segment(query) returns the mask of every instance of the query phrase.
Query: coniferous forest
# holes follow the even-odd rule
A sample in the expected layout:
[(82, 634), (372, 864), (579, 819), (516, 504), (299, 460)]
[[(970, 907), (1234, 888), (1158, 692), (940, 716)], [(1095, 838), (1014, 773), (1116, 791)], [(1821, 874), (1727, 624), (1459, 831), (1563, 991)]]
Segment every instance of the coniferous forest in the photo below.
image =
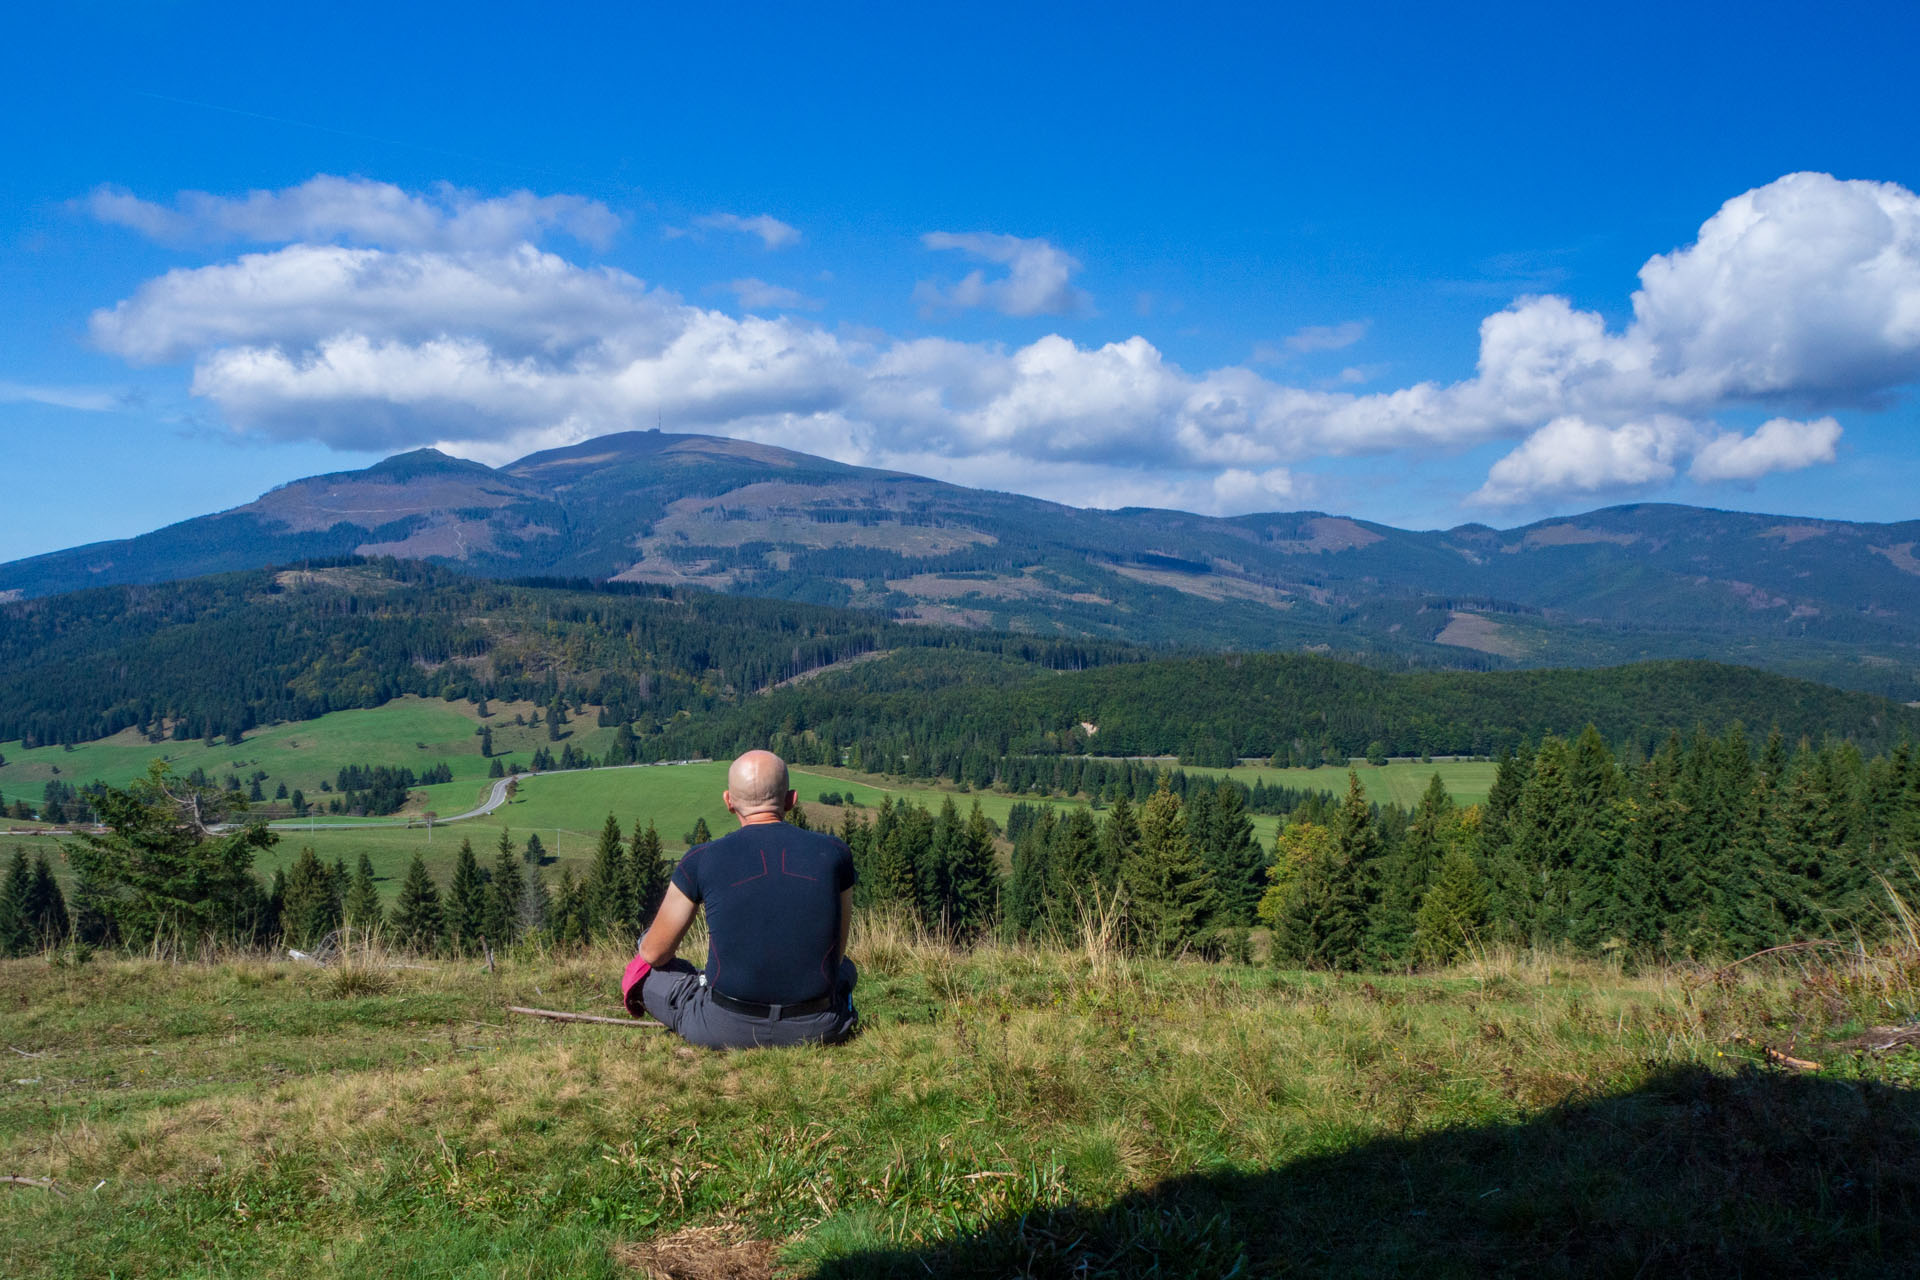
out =
[[(1278, 962), (1337, 968), (1430, 966), (1498, 942), (1650, 960), (1731, 956), (1786, 942), (1885, 934), (1901, 901), (1920, 900), (1914, 854), (1920, 847), (1920, 709), (1745, 668), (1673, 661), (1607, 669), (1470, 672), (1394, 669), (1308, 654), (1167, 655), (1117, 644), (900, 625), (846, 610), (652, 588), (475, 581), (408, 562), (349, 561), (0, 605), (0, 736), (59, 743), (135, 728), (155, 743), (192, 736), (243, 738), (256, 724), (418, 694), (485, 699), (533, 698), (551, 709), (592, 707), (616, 733), (609, 762), (724, 755), (765, 744), (799, 765), (836, 766), (962, 793), (845, 810), (838, 831), (856, 853), (863, 906), (902, 915), (946, 938), (1070, 936), (1097, 920), (1147, 951), (1244, 958), (1260, 944)], [(538, 841), (462, 854), (445, 885), (418, 864), (384, 907), (369, 870), (305, 856), (267, 882), (250, 865), (277, 836), (246, 815), (239, 783), (158, 770), (128, 788), (50, 782), (40, 815), (106, 822), (70, 855), (74, 879), (64, 893), (47, 862), (15, 858), (0, 889), (0, 950), (25, 951), (65, 937), (142, 946), (168, 930), (247, 940), (312, 940), (343, 924), (379, 923), (412, 945), (464, 950), (531, 937), (583, 941), (643, 929), (665, 887), (662, 840), (651, 827), (624, 833), (610, 815), (588, 870), (546, 881)], [(1438, 780), (1412, 808), (1285, 786), (1222, 780), (1207, 772), (1250, 759), (1280, 766), (1338, 765), (1357, 756), (1497, 756), (1499, 773), (1485, 804), (1459, 805)], [(343, 813), (393, 813), (413, 785), (450, 775), (375, 762), (341, 769), (329, 806)], [(1017, 803), (998, 827), (964, 793), (1082, 799), (1081, 807)], [(568, 769), (601, 763), (567, 742), (535, 767)], [(1255, 838), (1255, 815), (1283, 816), (1276, 841)]]

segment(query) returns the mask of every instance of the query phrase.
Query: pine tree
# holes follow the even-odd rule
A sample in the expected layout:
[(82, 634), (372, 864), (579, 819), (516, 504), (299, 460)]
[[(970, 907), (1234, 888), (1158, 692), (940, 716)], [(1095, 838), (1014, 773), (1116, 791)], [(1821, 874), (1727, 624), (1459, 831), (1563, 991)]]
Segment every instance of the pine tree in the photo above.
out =
[(28, 913), (32, 877), (24, 850), (16, 846), (4, 881), (0, 881), (0, 956), (21, 956), (33, 949), (34, 935)]
[(1485, 882), (1471, 853), (1463, 844), (1445, 850), (1435, 878), (1423, 898), (1415, 918), (1415, 954), (1422, 963), (1442, 966), (1461, 958), (1478, 937), (1486, 924), (1487, 896)]
[(1510, 904), (1524, 911), (1524, 936), (1537, 945), (1565, 939), (1570, 925), (1573, 862), (1580, 828), (1568, 748), (1563, 739), (1548, 735), (1534, 754), (1528, 778), (1510, 823), (1510, 849), (1524, 879), (1526, 901)]
[(673, 868), (665, 860), (662, 842), (653, 821), (649, 821), (644, 830), (635, 823), (627, 861), (628, 887), (627, 898), (629, 918), (638, 930), (643, 931), (650, 926), (669, 886)]
[(522, 852), (522, 860), (527, 866), (536, 867), (544, 865), (547, 856), (543, 843), (537, 833), (530, 833)]
[(390, 935), (398, 945), (418, 951), (431, 951), (439, 945), (444, 927), (439, 893), (420, 853), (416, 851), (397, 896), (389, 930)]
[(1210, 830), (1206, 853), (1215, 888), (1220, 922), (1231, 927), (1247, 926), (1253, 922), (1255, 910), (1265, 888), (1268, 858), (1257, 842), (1241, 788), (1224, 780), (1214, 789), (1209, 822)]
[(585, 878), (588, 934), (593, 937), (630, 933), (629, 899), (630, 887), (621, 827), (613, 814), (609, 813), (598, 836)]
[(1044, 809), (1039, 820), (1027, 826), (1016, 842), (1013, 857), (1013, 876), (1008, 892), (1005, 916), (1008, 924), (1019, 934), (1031, 934), (1041, 929), (1046, 922), (1046, 898), (1048, 885), (1052, 878), (1050, 867), (1051, 843), (1055, 824), (1051, 807)]
[(345, 921), (358, 931), (364, 932), (378, 929), (382, 922), (382, 911), (370, 857), (363, 851), (359, 856), (357, 866), (344, 899), (343, 914)]
[(1281, 832), (1271, 877), (1272, 885), (1260, 904), (1260, 916), (1272, 929), (1272, 953), (1275, 960), (1312, 967), (1347, 968), (1356, 966), (1361, 954), (1365, 921), (1365, 903), (1359, 885), (1359, 871), (1343, 848), (1338, 828), (1309, 823), (1292, 823)]
[(1046, 914), (1056, 928), (1070, 932), (1077, 927), (1083, 905), (1093, 902), (1098, 884), (1099, 834), (1096, 820), (1087, 809), (1075, 808), (1056, 824), (1051, 844), (1047, 880), (1043, 889)]
[(1404, 965), (1414, 960), (1418, 909), (1439, 871), (1447, 849), (1446, 834), (1456, 826), (1456, 807), (1438, 772), (1431, 779), (1394, 854), (1383, 862), (1377, 903), (1369, 915), (1365, 948), (1373, 962), (1389, 966)]
[(1145, 946), (1163, 953), (1195, 941), (1212, 908), (1212, 885), (1208, 869), (1189, 839), (1179, 798), (1172, 793), (1164, 774), (1159, 787), (1140, 812), (1140, 845), (1120, 874), (1128, 890), (1132, 921)]
[(517, 849), (507, 830), (503, 828), (486, 892), (483, 920), (484, 935), (493, 946), (504, 949), (518, 938), (521, 900), (525, 884)]
[(1615, 889), (1611, 932), (1636, 951), (1649, 954), (1663, 950), (1666, 931), (1675, 909), (1679, 864), (1683, 855), (1681, 833), (1684, 813), (1675, 792), (1680, 763), (1680, 747), (1677, 737), (1672, 737), (1641, 767), (1625, 800), (1626, 825), (1620, 863), (1614, 878)]
[(556, 940), (575, 943), (584, 943), (590, 940), (587, 917), (588, 911), (582, 882), (576, 879), (570, 865), (563, 864), (553, 896), (549, 919), (550, 933)]
[(317, 943), (340, 925), (342, 905), (335, 876), (309, 848), (303, 848), (288, 872), (280, 919), (283, 938), (291, 945), (303, 948)]
[(704, 816), (699, 816), (696, 820), (688, 839), (689, 847), (695, 847), (711, 842), (713, 837)]
[(925, 846), (931, 842), (931, 820), (923, 809), (904, 801), (893, 807), (887, 832), (876, 854), (876, 902), (900, 908), (918, 915), (919, 865)]
[(455, 866), (446, 897), (444, 914), (449, 945), (457, 952), (470, 952), (479, 945), (479, 940), (485, 928), (486, 902), (486, 879), (472, 848), (470, 840), (463, 839), (456, 857)]
[(1137, 847), (1139, 839), (1139, 827), (1132, 800), (1123, 790), (1114, 796), (1100, 834), (1099, 857), (1096, 874), (1102, 890), (1111, 893), (1117, 882), (1121, 866)]
[(65, 939), (71, 930), (66, 902), (45, 853), (38, 853), (34, 861), (33, 876), (28, 892), (27, 905), (28, 924), (35, 934), (37, 944), (43, 948), (56, 945)]
[(955, 938), (969, 943), (991, 928), (998, 905), (1000, 876), (994, 858), (993, 828), (976, 798), (961, 833), (958, 849), (949, 867), (949, 882), (951, 899), (950, 924)]

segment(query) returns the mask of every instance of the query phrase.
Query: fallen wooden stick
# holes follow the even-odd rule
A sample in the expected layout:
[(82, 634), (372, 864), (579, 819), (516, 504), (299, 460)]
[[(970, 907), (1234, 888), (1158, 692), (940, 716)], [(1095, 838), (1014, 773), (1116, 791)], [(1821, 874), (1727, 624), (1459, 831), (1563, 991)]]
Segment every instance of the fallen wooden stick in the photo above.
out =
[(1819, 1063), (1790, 1056), (1770, 1048), (1763, 1048), (1763, 1054), (1770, 1063), (1802, 1071), (1817, 1071), (1821, 1069)]
[(507, 1006), (508, 1012), (556, 1021), (613, 1025), (639, 1029), (661, 1029), (664, 1024), (649, 1021), (645, 1022), (630, 1018), (623, 1018), (513, 1006)]
[(0, 1184), (10, 1184), (28, 1186), (50, 1191), (64, 1199), (66, 1195), (51, 1179), (30, 1177), (17, 1175), (0, 1175)]

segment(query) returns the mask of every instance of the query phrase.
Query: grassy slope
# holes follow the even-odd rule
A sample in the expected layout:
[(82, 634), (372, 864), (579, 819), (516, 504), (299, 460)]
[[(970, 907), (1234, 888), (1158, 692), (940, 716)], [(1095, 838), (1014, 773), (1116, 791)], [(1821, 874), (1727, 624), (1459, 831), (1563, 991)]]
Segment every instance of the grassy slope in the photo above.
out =
[[(240, 745), (205, 745), (199, 741), (150, 744), (133, 730), (67, 750), (57, 745), (27, 750), (17, 742), (0, 744), (0, 795), (39, 801), (44, 783), (55, 777), (77, 786), (96, 779), (123, 786), (159, 757), (182, 776), (200, 767), (217, 781), (232, 772), (245, 781), (258, 769), (269, 773), (263, 789), (270, 797), (281, 782), (322, 802), (321, 782), (332, 783), (341, 767), (349, 764), (407, 766), (417, 772), (445, 761), (458, 779), (476, 783), (486, 777), (490, 761), (480, 756), (475, 704), (405, 696), (377, 708), (334, 712), (310, 721), (282, 724), (248, 733)], [(560, 744), (548, 742), (545, 727), (515, 726), (514, 716), (531, 717), (533, 704), (493, 702), (485, 723), (493, 727), (495, 755), (526, 765), (543, 744), (559, 754)], [(603, 755), (614, 731), (597, 728), (590, 717), (575, 717), (564, 729), (577, 749)]]
[[(353, 864), (363, 851), (371, 858), (383, 895), (390, 901), (416, 850), (444, 886), (461, 841), (469, 839), (483, 861), (491, 858), (503, 829), (522, 845), (527, 835), (538, 832), (550, 858), (548, 876), (557, 877), (562, 862), (583, 873), (605, 816), (613, 813), (624, 831), (654, 821), (670, 854), (685, 849), (684, 836), (702, 816), (716, 834), (733, 826), (719, 798), (725, 786), (724, 762), (682, 766), (552, 773), (523, 777), (515, 798), (488, 817), (435, 828), (343, 828), (316, 817), (316, 830), (282, 829), (279, 844), (255, 862), (262, 875), (288, 865), (309, 845), (325, 860)], [(295, 752), (341, 751), (341, 743), (382, 743), (393, 752), (412, 751), (416, 733), (471, 734), (474, 721), (455, 704), (409, 699), (374, 712), (344, 711), (282, 734), (278, 729), (247, 740), (244, 758), (282, 759)], [(835, 769), (795, 770), (795, 783), (816, 825), (837, 825), (842, 811), (816, 803), (823, 793), (836, 792), (870, 811), (884, 794), (936, 808), (950, 795), (964, 813), (977, 799), (986, 814), (1004, 826), (1013, 804), (1022, 800), (1073, 808), (1081, 803), (913, 785)], [(1370, 797), (1412, 805), (1437, 771), (1463, 803), (1484, 799), (1493, 766), (1479, 763), (1393, 764), (1379, 767), (1355, 765)], [(418, 790), (424, 798), (409, 811), (461, 812), (482, 799), (490, 784), (482, 772), (470, 768), (463, 779)], [(1228, 771), (1190, 770), (1338, 792), (1345, 790), (1345, 770), (1288, 770), (1248, 767)], [(0, 840), (0, 859), (10, 858), (15, 847), (52, 854), (56, 843), (45, 838)], [(1254, 819), (1257, 838), (1270, 844), (1280, 820), (1259, 814)], [(145, 763), (131, 752), (120, 761), (130, 774)], [(515, 708), (506, 708), (493, 718), (510, 724)], [(254, 742), (277, 743), (278, 758)], [(517, 731), (544, 741), (544, 729)], [(466, 743), (467, 737), (442, 737), (436, 741)], [(195, 761), (176, 761), (176, 767), (192, 768)]]
[(868, 1032), (846, 1048), (718, 1055), (684, 1048), (657, 1031), (548, 1024), (504, 1016), (508, 1002), (612, 1012), (620, 954), (509, 957), (490, 975), (470, 962), (329, 971), (243, 959), (211, 966), (103, 959), (77, 969), (37, 959), (0, 962), (0, 1041), (23, 1051), (0, 1098), (0, 1170), (57, 1180), (70, 1194), (0, 1187), (0, 1274), (341, 1276), (622, 1276), (664, 1237), (711, 1256), (730, 1232), (775, 1243), (792, 1267), (817, 1275), (1412, 1274), (1771, 1274), (1890, 1275), (1920, 1242), (1920, 1102), (1885, 1082), (1914, 1079), (1912, 1054), (1864, 1059), (1814, 1045), (1825, 1021), (1803, 1024), (1795, 1051), (1828, 1060), (1819, 1080), (1753, 1071), (1741, 1033), (1785, 1042), (1772, 1021), (1820, 1007), (1774, 976), (1692, 996), (1663, 975), (1631, 980), (1600, 970), (1467, 970), (1432, 978), (1331, 978), (1242, 967), (1128, 962), (1106, 955), (990, 948), (964, 957), (863, 928), (855, 937)]

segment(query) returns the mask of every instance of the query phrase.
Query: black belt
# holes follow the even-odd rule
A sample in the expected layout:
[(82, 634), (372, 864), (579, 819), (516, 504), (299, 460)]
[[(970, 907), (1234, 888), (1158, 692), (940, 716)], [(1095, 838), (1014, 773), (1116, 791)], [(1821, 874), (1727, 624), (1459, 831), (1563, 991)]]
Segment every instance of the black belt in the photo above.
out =
[(835, 999), (832, 993), (799, 1003), (781, 1004), (769, 1004), (733, 998), (709, 988), (711, 1002), (724, 1009), (746, 1016), (773, 1021), (825, 1012), (835, 1007)]

